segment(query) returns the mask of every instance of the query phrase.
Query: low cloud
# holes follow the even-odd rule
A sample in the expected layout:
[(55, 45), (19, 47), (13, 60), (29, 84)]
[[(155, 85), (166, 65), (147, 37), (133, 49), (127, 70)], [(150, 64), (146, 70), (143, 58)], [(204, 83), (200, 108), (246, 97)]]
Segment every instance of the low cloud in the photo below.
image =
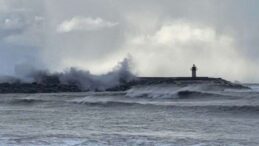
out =
[(101, 18), (82, 17), (73, 17), (72, 19), (68, 20), (66, 20), (59, 25), (57, 29), (58, 32), (63, 33), (75, 31), (92, 31), (99, 30), (105, 28), (110, 28), (115, 26), (119, 24), (115, 22), (112, 22), (105, 20)]

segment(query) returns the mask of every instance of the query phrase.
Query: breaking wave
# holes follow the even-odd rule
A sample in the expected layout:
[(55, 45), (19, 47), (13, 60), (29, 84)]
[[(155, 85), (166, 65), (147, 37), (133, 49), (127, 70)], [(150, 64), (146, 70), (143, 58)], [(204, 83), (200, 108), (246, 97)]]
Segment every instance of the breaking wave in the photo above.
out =
[(204, 104), (203, 102), (197, 102), (193, 104), (189, 102), (183, 102), (157, 101), (141, 101), (133, 100), (127, 101), (119, 100), (121, 101), (111, 100), (95, 100), (82, 99), (78, 100), (75, 100), (69, 101), (74, 104), (78, 104), (88, 106), (109, 107), (136, 107), (134, 106), (145, 108), (165, 108), (173, 111), (174, 110), (187, 110), (198, 111), (219, 112), (231, 112), (254, 113), (258, 113), (259, 111), (259, 105), (238, 105), (233, 104), (229, 105), (209, 104), (208, 103)]
[[(108, 89), (116, 87), (136, 79), (135, 75), (131, 73), (130, 68), (130, 59), (126, 58), (120, 62), (113, 68), (109, 72), (102, 74), (97, 74), (99, 75), (93, 74), (87, 70), (83, 70), (76, 68), (72, 67), (68, 69), (61, 72), (51, 72), (47, 70), (39, 70), (25, 64), (20, 64), (15, 67), (16, 76), (0, 76), (0, 83), (5, 90), (1, 92), (2, 93), (36, 93), (41, 92), (39, 93), (54, 92), (65, 92), (63, 91), (70, 92), (73, 87), (73, 91), (79, 92), (82, 91), (104, 91)], [(18, 86), (20, 90), (15, 90)], [(61, 90), (62, 87), (65, 87), (65, 89)], [(11, 84), (11, 87), (7, 86)], [(45, 91), (42, 89), (48, 89)]]
[(27, 97), (21, 96), (14, 96), (14, 98), (6, 97), (6, 99), (0, 98), (0, 105), (4, 104), (16, 106), (21, 105), (31, 106), (35, 106), (40, 105), (44, 107), (46, 105), (66, 107), (67, 106), (84, 107), (121, 108), (141, 108), (160, 109), (164, 109), (174, 111), (182, 110), (202, 112), (224, 113), (228, 113), (257, 114), (259, 111), (259, 98), (244, 98), (229, 98), (226, 96), (221, 95), (221, 97), (216, 94), (210, 94), (194, 91), (184, 91), (176, 91), (177, 97), (169, 98), (165, 98), (129, 97), (125, 96), (128, 92), (117, 94), (113, 94), (113, 92), (101, 93), (84, 93), (88, 95), (80, 94), (65, 93), (55, 94), (48, 94), (37, 96), (37, 94), (31, 95)]
[(160, 85), (150, 85), (134, 87), (124, 92), (94, 92), (78, 93), (32, 94), (27, 94), (23, 95), (19, 94), (1, 95), (0, 100), (0, 104), (33, 106), (36, 105), (43, 105), (62, 106), (62, 107), (71, 105), (75, 106), (98, 107), (105, 107), (109, 108), (118, 107), (123, 108), (132, 107), (156, 109), (166, 109), (174, 111), (175, 110), (186, 110), (208, 112), (218, 112), (225, 113), (223, 112), (244, 113), (259, 113), (259, 103), (258, 92), (252, 92), (254, 91), (246, 92), (248, 91), (241, 92), (241, 89), (237, 92), (233, 91), (226, 91), (220, 87), (212, 87), (212, 85), (197, 85), (179, 86), (175, 86), (167, 84), (162, 84)]
[(224, 87), (212, 84), (192, 84), (185, 86), (179, 85), (179, 86), (172, 84), (160, 84), (156, 85), (150, 85), (136, 86), (127, 91), (126, 96), (129, 97), (137, 98), (141, 98), (164, 99), (172, 99), (176, 98), (180, 99), (195, 98), (208, 98), (213, 97), (222, 98), (220, 97), (227, 98), (232, 97), (232, 94), (228, 94), (223, 91), (227, 88), (224, 88)]

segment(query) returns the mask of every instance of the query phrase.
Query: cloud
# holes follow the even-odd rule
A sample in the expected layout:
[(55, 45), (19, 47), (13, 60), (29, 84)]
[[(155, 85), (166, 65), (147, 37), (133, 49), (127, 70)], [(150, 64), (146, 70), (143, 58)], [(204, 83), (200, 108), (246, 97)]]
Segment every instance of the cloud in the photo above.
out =
[(34, 66), (43, 66), (41, 58), (41, 53), (44, 40), (43, 36), (44, 36), (43, 32), (45, 32), (43, 27), (44, 19), (43, 21), (44, 16), (41, 8), (42, 4), (39, 0), (38, 2), (32, 1), (28, 3), (24, 1), (24, 2), (12, 0), (13, 1), (5, 0), (0, 0), (0, 51), (0, 64), (1, 68), (0, 75), (14, 75), (14, 67), (18, 64), (22, 63), (29, 62)]
[(72, 19), (68, 20), (67, 20), (63, 22), (58, 26), (57, 31), (63, 33), (74, 31), (89, 31), (100, 30), (100, 29), (113, 27), (117, 25), (118, 25), (118, 23), (107, 21), (103, 19), (98, 17), (99, 18), (83, 17), (73, 17)]
[[(200, 25), (187, 21), (174, 20), (163, 24), (153, 33), (141, 33), (129, 35), (128, 41), (125, 45), (125, 52), (132, 54), (133, 61), (135, 62), (135, 70), (139, 75), (156, 76), (190, 76), (189, 68), (195, 63), (200, 69), (198, 73), (201, 76), (223, 76), (231, 80), (236, 80), (234, 79), (243, 80), (248, 79), (248, 75), (253, 76), (252, 74), (256, 72), (255, 68), (256, 68), (255, 64), (244, 59), (245, 57), (240, 50), (234, 37), (226, 33), (218, 33), (212, 26)], [(151, 61), (153, 65), (150, 65)]]
[(10, 74), (17, 63), (30, 62), (34, 66), (42, 67), (42, 64), (52, 71), (59, 71), (72, 66), (78, 67), (81, 69), (88, 69), (95, 73), (103, 73), (116, 64), (116, 62), (130, 54), (135, 65), (135, 71), (144, 76), (177, 76), (182, 75), (189, 76), (189, 69), (193, 62), (199, 66), (199, 75), (210, 76), (218, 76), (229, 79), (243, 79), (243, 81), (259, 81), (258, 75), (259, 69), (254, 65), (259, 63), (258, 55), (259, 51), (258, 47), (259, 43), (258, 23), (259, 17), (257, 7), (259, 3), (257, 0), (244, 1), (242, 0), (230, 0), (226, 1), (210, 0), (183, 1), (175, 0), (143, 0), (139, 1), (125, 0), (121, 1), (89, 0), (79, 0), (75, 1), (67, 0), (54, 1), (42, 0), (0, 0), (0, 66), (2, 67), (0, 74)]
[(25, 22), (22, 22), (22, 20), (18, 18), (4, 18), (0, 23), (0, 38), (3, 38), (8, 36), (11, 35), (22, 33), (24, 29), (26, 26)]

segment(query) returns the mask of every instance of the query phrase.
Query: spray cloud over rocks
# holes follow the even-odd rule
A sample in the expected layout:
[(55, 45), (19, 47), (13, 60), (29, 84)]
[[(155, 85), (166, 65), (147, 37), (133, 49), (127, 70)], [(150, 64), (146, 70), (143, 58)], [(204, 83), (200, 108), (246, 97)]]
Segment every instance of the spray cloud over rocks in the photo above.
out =
[(66, 85), (70, 85), (77, 86), (80, 90), (85, 91), (102, 91), (122, 85), (130, 81), (135, 80), (135, 76), (130, 70), (130, 64), (129, 66), (130, 60), (126, 58), (117, 64), (113, 69), (113, 70), (105, 74), (97, 75), (91, 73), (90, 71), (82, 70), (73, 67), (62, 72), (52, 73), (47, 70), (39, 70), (27, 65), (20, 65), (16, 66), (15, 71), (17, 75), (16, 77), (1, 77), (0, 80), (1, 83), (18, 83), (16, 82), (25, 83), (29, 83), (51, 85), (60, 85), (58, 84)]

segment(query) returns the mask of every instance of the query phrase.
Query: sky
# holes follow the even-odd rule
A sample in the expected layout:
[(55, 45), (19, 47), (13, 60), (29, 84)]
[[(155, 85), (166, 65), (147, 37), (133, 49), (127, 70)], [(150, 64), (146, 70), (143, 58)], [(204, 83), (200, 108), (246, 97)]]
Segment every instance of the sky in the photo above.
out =
[(95, 74), (102, 74), (109, 71), (125, 58), (129, 58), (131, 71), (139, 76), (161, 76), (165, 77), (178, 76), (191, 76), (190, 68), (194, 63), (198, 68), (198, 76), (221, 77), (232, 81), (251, 82), (259, 82), (259, 48), (259, 0), (157, 0), (0, 0), (0, 75), (20, 75), (16, 68), (24, 68), (47, 69), (52, 72), (61, 71), (71, 67), (87, 70)]

